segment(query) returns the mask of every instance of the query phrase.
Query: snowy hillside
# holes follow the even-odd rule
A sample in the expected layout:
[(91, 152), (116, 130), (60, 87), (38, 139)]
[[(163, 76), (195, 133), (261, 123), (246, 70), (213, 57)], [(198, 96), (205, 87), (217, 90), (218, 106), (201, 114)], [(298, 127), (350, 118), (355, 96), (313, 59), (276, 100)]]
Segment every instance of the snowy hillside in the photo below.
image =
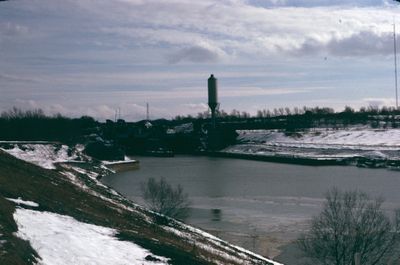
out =
[[(29, 256), (26, 252), (28, 248), (16, 249), (14, 241), (22, 239), (32, 247), (33, 255), (39, 264), (148, 264), (182, 264), (183, 259), (188, 264), (250, 264), (281, 265), (271, 260), (231, 244), (201, 230), (172, 219), (162, 225), (157, 224), (154, 213), (128, 200), (113, 190), (98, 181), (96, 175), (104, 169), (104, 164), (94, 164), (90, 161), (83, 163), (71, 163), (80, 152), (74, 148), (68, 151), (66, 146), (54, 146), (50, 143), (43, 143), (33, 146), (26, 143), (15, 143), (2, 149), (33, 164), (41, 165), (42, 169), (20, 161), (18, 167), (12, 167), (19, 162), (0, 151), (0, 206), (11, 221), (15, 220), (15, 226), (9, 226), (0, 219), (0, 225), (4, 231), (0, 236), (0, 251), (12, 255), (24, 251), (22, 256)], [(33, 153), (29, 155), (24, 153), (24, 149)], [(0, 254), (0, 265), (3, 258)]]
[(304, 158), (323, 159), (339, 159), (360, 158), (384, 160), (400, 160), (400, 129), (375, 130), (367, 128), (353, 128), (340, 130), (328, 129), (314, 129), (303, 132), (287, 133), (275, 130), (267, 130), (239, 131), (238, 144), (228, 147), (223, 151), (228, 153), (245, 154), (272, 156), (287, 156)]
[(63, 162), (76, 161), (81, 158), (78, 154), (78, 150), (71, 148), (66, 145), (59, 144), (55, 143), (45, 142), (12, 142), (0, 141), (0, 149), (7, 152), (16, 157), (25, 161), (30, 162), (37, 165), (47, 169), (56, 169), (55, 164)]

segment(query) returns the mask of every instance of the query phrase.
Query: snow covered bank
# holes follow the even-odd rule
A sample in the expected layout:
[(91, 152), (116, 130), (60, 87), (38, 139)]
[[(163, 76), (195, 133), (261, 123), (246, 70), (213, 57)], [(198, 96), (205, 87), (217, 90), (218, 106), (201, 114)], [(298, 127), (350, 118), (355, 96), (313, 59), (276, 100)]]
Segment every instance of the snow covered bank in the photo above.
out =
[(226, 148), (223, 152), (234, 154), (244, 154), (264, 156), (275, 156), (301, 158), (320, 159), (329, 159), (346, 160), (354, 158), (372, 160), (383, 160), (400, 161), (400, 129), (387, 129), (353, 128), (336, 130), (332, 129), (323, 129), (320, 128), (302, 132), (288, 133), (276, 130), (248, 130), (238, 131), (239, 135), (237, 140), (238, 144)]
[[(80, 222), (71, 217), (48, 212), (42, 212), (24, 209), (15, 209), (14, 218), (18, 226), (17, 236), (30, 242), (32, 246), (38, 253), (42, 260), (40, 264), (46, 265), (85, 264), (110, 265), (147, 264), (151, 265), (160, 264), (168, 264), (168, 259), (154, 255), (149, 251), (133, 243), (124, 241), (119, 241), (115, 236), (117, 230)], [(150, 256), (153, 261), (150, 261)]]
[(20, 159), (37, 165), (47, 169), (55, 169), (55, 163), (75, 161), (78, 157), (77, 151), (72, 149), (65, 145), (50, 143), (13, 143), (1, 142), (2, 146), (0, 149)]
[[(49, 142), (44, 142), (8, 141), (0, 141), (0, 149), (14, 156), (19, 159), (26, 161), (47, 169), (56, 169), (56, 163), (76, 163), (74, 170), (82, 174), (86, 174), (95, 179), (101, 177), (99, 172), (92, 171), (83, 169), (78, 163), (85, 162), (93, 162), (92, 159), (83, 153), (84, 148), (81, 144), (74, 147), (70, 147), (59, 143)], [(102, 170), (97, 170), (107, 174), (110, 173), (114, 173), (117, 171), (121, 171), (134, 169), (138, 167), (138, 161), (125, 157), (125, 160), (119, 161), (96, 161), (102, 168)]]
[(311, 147), (315, 146), (316, 147), (323, 146), (329, 148), (329, 146), (340, 146), (371, 149), (373, 147), (375, 151), (376, 147), (385, 149), (390, 148), (398, 150), (400, 149), (400, 129), (391, 129), (383, 130), (381, 129), (352, 128), (339, 130), (329, 129), (314, 129), (309, 131), (287, 134), (281, 131), (273, 130), (238, 131), (239, 134), (238, 141), (242, 143), (260, 143), (290, 146), (308, 145)]
[[(239, 246), (234, 245), (200, 229), (181, 223), (181, 229), (179, 229), (168, 227), (163, 228), (191, 241), (188, 241), (197, 246), (210, 252), (220, 256), (224, 256), (226, 260), (229, 260), (236, 263), (249, 264), (259, 264), (255, 261), (251, 262), (248, 261), (249, 256), (257, 258), (260, 261), (265, 261), (261, 264), (276, 265), (283, 265), (283, 264), (264, 257), (251, 251), (250, 251)], [(209, 241), (207, 243), (201, 242), (201, 238), (205, 238)], [(210, 246), (210, 241), (219, 248), (212, 247)]]
[[(11, 212), (18, 227), (18, 232), (8, 238), (15, 239), (15, 235), (28, 241), (41, 257), (40, 264), (166, 264), (169, 260), (179, 262), (182, 258), (194, 261), (202, 261), (217, 264), (280, 264), (230, 244), (200, 230), (171, 219), (164, 225), (156, 224), (154, 213), (136, 204), (99, 182), (98, 177), (106, 168), (104, 164), (94, 159), (85, 158), (85, 163), (67, 163), (53, 164), (59, 162), (72, 162), (59, 159), (56, 151), (62, 149), (62, 145), (55, 143), (0, 143), (5, 151), (19, 150), (11, 154), (26, 161), (35, 163), (38, 157), (42, 156), (40, 166), (52, 165), (56, 169), (43, 174), (43, 170), (0, 152), (0, 168), (7, 169), (3, 175), (6, 181), (10, 200), (18, 205), (15, 213)], [(34, 207), (38, 205), (33, 201), (40, 202), (40, 208), (34, 210), (51, 209), (52, 213), (20, 209), (25, 206)], [(114, 235), (120, 230), (123, 237), (139, 244), (143, 247), (124, 241), (119, 241)], [(37, 157), (23, 153), (34, 151), (24, 145), (39, 145), (31, 148), (38, 151)], [(52, 194), (60, 194), (55, 198), (42, 192), (44, 186)], [(70, 148), (69, 154), (76, 152), (79, 160), (81, 154), (77, 148)], [(102, 227), (97, 226), (99, 218), (105, 220)], [(40, 151), (48, 152), (53, 155), (43, 156)], [(168, 258), (158, 257), (149, 252), (156, 253)], [(8, 167), (8, 165), (16, 165), (14, 169)], [(162, 254), (155, 252), (162, 248)], [(76, 221), (84, 219), (86, 223)], [(28, 197), (31, 201), (23, 200)], [(58, 212), (62, 204), (62, 211)]]

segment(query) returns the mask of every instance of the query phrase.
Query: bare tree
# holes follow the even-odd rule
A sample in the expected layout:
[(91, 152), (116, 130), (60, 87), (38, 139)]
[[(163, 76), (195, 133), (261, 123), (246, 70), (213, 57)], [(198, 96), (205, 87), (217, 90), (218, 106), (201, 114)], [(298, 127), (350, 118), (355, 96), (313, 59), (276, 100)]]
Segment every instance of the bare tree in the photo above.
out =
[(354, 264), (354, 259), (356, 252), (360, 258), (361, 264), (365, 265), (384, 264), (394, 255), (395, 251), (398, 247), (398, 230), (399, 232), (398, 220), (399, 214), (397, 210), (394, 223), (385, 214), (381, 208), (383, 200), (379, 199), (372, 200), (364, 193), (355, 191), (347, 192), (341, 192), (336, 189), (332, 189), (327, 193), (326, 200), (323, 210), (317, 217), (313, 218), (310, 231), (298, 240), (298, 244), (307, 256), (315, 260), (314, 264), (335, 265), (349, 265)]
[(285, 107), (285, 114), (288, 116), (292, 115), (292, 113), (289, 107)]
[(182, 219), (186, 218), (188, 215), (190, 202), (187, 194), (183, 192), (183, 188), (179, 185), (174, 188), (163, 178), (158, 181), (153, 178), (149, 178), (147, 182), (141, 184), (142, 194), (144, 199), (148, 205), (149, 208), (154, 211), (173, 218)]

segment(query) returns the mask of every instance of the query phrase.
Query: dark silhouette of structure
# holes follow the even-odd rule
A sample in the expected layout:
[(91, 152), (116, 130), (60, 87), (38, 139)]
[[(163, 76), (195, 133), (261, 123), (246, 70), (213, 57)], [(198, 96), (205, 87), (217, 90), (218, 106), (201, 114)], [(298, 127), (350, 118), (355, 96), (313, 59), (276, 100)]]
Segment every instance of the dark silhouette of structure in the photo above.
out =
[(211, 110), (212, 120), (213, 127), (215, 130), (216, 124), (216, 112), (219, 107), (218, 98), (217, 84), (217, 80), (212, 73), (211, 75), (208, 79), (208, 104)]

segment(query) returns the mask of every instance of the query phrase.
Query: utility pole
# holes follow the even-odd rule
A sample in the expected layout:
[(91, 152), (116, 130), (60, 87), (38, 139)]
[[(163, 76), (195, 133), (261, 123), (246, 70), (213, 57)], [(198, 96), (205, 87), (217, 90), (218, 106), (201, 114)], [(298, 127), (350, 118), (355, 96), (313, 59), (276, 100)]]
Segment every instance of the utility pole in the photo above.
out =
[(121, 111), (120, 107), (119, 107), (115, 109), (115, 120), (113, 121), (117, 122), (120, 118), (121, 120)]
[(395, 74), (395, 86), (396, 104), (396, 109), (398, 109), (398, 89), (397, 66), (397, 47), (396, 32), (396, 28), (395, 19), (393, 22), (393, 30), (394, 48), (394, 56)]
[(149, 107), (149, 103), (146, 103), (146, 120), (149, 121), (150, 120)]
[[(396, 28), (395, 17), (393, 14), (393, 28), (394, 46), (394, 54), (395, 72), (395, 81), (396, 105), (396, 110), (398, 110), (398, 94), (397, 77), (397, 47), (396, 32)], [(396, 2), (400, 2), (400, 0), (393, 0)]]
[(359, 253), (355, 253), (354, 256), (354, 264), (357, 265), (361, 265), (361, 254)]

